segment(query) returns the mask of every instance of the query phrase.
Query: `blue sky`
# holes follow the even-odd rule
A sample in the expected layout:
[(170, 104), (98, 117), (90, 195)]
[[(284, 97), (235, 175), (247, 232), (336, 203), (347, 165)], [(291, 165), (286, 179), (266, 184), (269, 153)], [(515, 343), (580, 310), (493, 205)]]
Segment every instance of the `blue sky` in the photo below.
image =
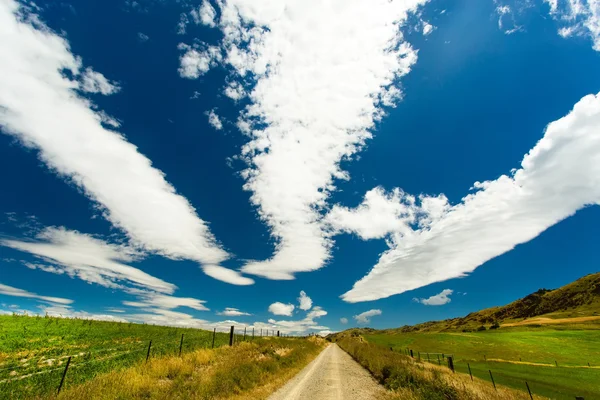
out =
[(198, 327), (250, 326), (296, 333), (334, 331), (357, 325), (384, 328), (463, 315), (482, 308), (504, 304), (538, 289), (558, 287), (598, 269), (596, 244), (600, 211), (600, 53), (600, 3), (595, 0), (378, 1), (304, 2), (274, 0), (31, 2), (0, 0), (0, 283), (0, 310)]

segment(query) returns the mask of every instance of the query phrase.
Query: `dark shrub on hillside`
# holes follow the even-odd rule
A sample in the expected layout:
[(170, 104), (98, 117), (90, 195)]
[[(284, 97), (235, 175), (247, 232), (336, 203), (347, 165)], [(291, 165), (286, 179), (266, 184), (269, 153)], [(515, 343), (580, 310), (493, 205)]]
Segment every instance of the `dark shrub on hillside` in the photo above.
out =
[(496, 329), (500, 328), (500, 324), (496, 321), (494, 321), (494, 322), (490, 328), (491, 329)]
[(483, 325), (482, 325), (476, 329), (478, 330), (476, 331), (485, 331), (486, 329), (487, 328)]

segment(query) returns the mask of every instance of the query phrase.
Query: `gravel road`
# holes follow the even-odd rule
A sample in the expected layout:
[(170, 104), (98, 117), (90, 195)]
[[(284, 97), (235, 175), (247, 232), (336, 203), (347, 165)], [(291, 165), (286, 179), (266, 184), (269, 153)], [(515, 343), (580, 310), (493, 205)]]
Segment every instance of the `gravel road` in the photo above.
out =
[(384, 389), (374, 381), (368, 372), (364, 369), (336, 344), (331, 344), (316, 357), (313, 361), (279, 390), (269, 397), (269, 400), (292, 400), (296, 399), (325, 400), (354, 399), (367, 400), (379, 398)]

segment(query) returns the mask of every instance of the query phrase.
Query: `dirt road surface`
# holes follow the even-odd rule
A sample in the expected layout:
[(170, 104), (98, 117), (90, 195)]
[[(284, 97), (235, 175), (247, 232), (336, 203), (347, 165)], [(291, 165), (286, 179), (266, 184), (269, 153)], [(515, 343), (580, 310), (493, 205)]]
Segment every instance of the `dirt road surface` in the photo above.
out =
[(375, 382), (368, 372), (352, 359), (349, 355), (339, 348), (337, 344), (331, 344), (316, 357), (313, 361), (279, 390), (272, 395), (268, 400), (293, 400), (297, 399), (324, 400), (372, 400), (380, 398), (385, 389)]

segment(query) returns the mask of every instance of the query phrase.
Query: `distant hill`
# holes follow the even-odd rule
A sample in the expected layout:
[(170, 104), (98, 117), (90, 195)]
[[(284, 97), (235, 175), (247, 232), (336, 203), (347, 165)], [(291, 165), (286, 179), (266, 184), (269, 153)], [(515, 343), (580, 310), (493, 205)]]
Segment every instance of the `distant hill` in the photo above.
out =
[(413, 332), (418, 331), (432, 332), (441, 331), (470, 331), (480, 329), (481, 325), (487, 328), (497, 328), (501, 326), (533, 325), (569, 323), (600, 322), (600, 272), (587, 275), (569, 284), (555, 290), (541, 289), (523, 298), (504, 306), (490, 308), (471, 313), (464, 317), (445, 320), (428, 322), (412, 326), (406, 326), (385, 331)]

